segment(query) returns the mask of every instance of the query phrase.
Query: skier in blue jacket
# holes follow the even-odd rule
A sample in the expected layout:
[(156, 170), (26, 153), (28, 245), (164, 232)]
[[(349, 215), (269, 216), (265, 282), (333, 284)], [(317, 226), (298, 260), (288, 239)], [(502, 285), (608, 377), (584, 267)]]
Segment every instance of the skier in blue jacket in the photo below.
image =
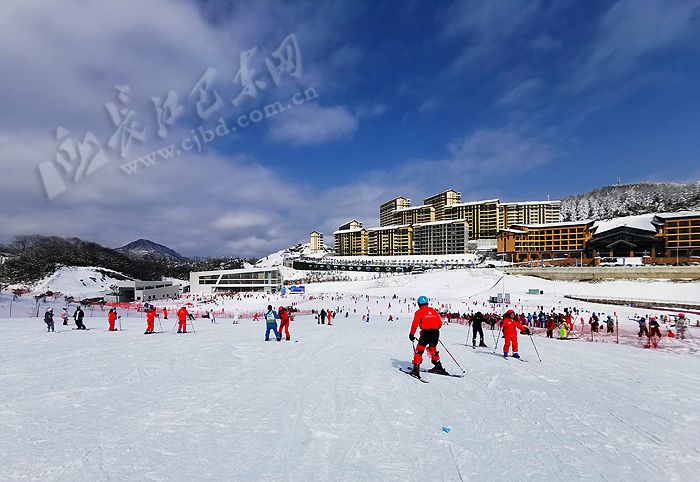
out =
[(279, 315), (274, 311), (271, 305), (268, 305), (267, 310), (264, 315), (266, 323), (266, 328), (265, 341), (269, 341), (270, 331), (273, 331), (277, 340), (277, 341), (281, 341), (281, 336), (278, 331), (277, 326), (277, 319), (279, 319)]

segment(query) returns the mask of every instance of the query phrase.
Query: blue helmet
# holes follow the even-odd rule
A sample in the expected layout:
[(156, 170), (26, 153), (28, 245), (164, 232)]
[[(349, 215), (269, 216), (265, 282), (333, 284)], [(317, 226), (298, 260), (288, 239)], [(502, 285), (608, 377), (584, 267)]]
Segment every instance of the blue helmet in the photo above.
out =
[(420, 296), (417, 301), (417, 304), (420, 306), (429, 304), (429, 299), (425, 296)]

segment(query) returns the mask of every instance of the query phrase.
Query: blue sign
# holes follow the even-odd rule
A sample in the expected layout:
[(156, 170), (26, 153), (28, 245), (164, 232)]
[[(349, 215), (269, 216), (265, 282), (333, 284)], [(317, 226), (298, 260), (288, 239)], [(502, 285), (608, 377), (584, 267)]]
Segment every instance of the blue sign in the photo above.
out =
[(285, 295), (287, 290), (286, 287), (282, 287), (281, 292), (282, 295)]
[(289, 293), (292, 294), (305, 294), (305, 286), (290, 286), (289, 289)]

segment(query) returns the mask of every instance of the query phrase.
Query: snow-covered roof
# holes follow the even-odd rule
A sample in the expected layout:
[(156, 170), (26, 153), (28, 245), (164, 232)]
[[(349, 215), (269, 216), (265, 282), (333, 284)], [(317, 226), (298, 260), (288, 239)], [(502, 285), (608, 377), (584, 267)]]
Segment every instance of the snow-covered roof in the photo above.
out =
[(445, 207), (463, 207), (476, 205), (489, 203), (500, 202), (500, 200), (498, 199), (490, 199), (486, 200), (474, 201), (459, 203), (448, 205)]
[(403, 208), (399, 208), (394, 211), (396, 212), (400, 212), (414, 210), (428, 208), (433, 206), (429, 205), (420, 205), (418, 206), (414, 206)]
[(700, 211), (679, 211), (681, 212), (669, 213), (659, 213), (654, 216), (662, 220), (670, 219), (689, 218), (700, 217)]
[(514, 224), (511, 226), (529, 228), (533, 229), (544, 228), (555, 228), (576, 226), (585, 225), (589, 225), (595, 222), (591, 220), (583, 220), (581, 221), (573, 221), (552, 223), (532, 224)]
[(422, 223), (417, 223), (412, 226), (416, 227), (430, 226), (448, 224), (461, 223), (465, 223), (467, 219), (454, 219), (456, 220), (451, 220), (437, 221)]
[(504, 202), (500, 204), (506, 206), (517, 205), (557, 205), (561, 204), (561, 200), (551, 200), (547, 201), (538, 201)]
[(394, 225), (378, 227), (371, 228), (367, 228), (367, 231), (378, 231), (391, 230), (405, 228), (407, 228), (411, 225), (407, 224), (403, 224), (405, 225)]
[(333, 233), (335, 235), (345, 234), (363, 231), (363, 230), (367, 230), (364, 228), (351, 228), (353, 229), (342, 230), (338, 230)]
[(630, 216), (615, 218), (607, 220), (596, 221), (593, 227), (598, 235), (599, 234), (621, 227), (627, 227), (655, 232), (656, 230), (652, 223), (652, 221), (655, 216), (654, 214), (644, 214), (642, 215)]
[(515, 234), (527, 234), (527, 231), (520, 230), (514, 229), (503, 229), (499, 231), (501, 232), (505, 232)]

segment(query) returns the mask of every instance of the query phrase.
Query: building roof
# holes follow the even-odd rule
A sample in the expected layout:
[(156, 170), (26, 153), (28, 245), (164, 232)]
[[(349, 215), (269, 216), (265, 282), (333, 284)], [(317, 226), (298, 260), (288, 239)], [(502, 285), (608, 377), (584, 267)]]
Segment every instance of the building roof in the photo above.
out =
[(409, 224), (406, 224), (402, 225), (398, 225), (384, 226), (371, 228), (367, 228), (367, 231), (377, 231), (390, 230), (406, 228), (410, 227), (410, 225)]
[(446, 206), (446, 208), (451, 207), (456, 207), (469, 206), (483, 204), (496, 202), (500, 202), (500, 200), (498, 199), (487, 199), (489, 200), (472, 201), (468, 202), (458, 203)]
[(424, 201), (430, 199), (440, 196), (449, 192), (453, 192), (460, 195), (461, 197), (461, 193), (455, 190), (451, 189), (447, 189), (447, 190), (441, 192), (427, 197)]
[(435, 208), (431, 205), (424, 205), (405, 207), (407, 208), (399, 208), (394, 212), (400, 212), (414, 210), (427, 208), (431, 208), (433, 209)]
[(190, 272), (190, 275), (195, 275), (218, 274), (234, 274), (243, 273), (266, 272), (275, 271), (279, 273), (278, 267), (261, 267), (259, 268), (253, 268), (231, 269), (216, 270), (204, 271)]
[(666, 220), (673, 219), (692, 218), (696, 218), (696, 217), (700, 218), (700, 211), (679, 211), (681, 212), (669, 213), (659, 213), (654, 216), (653, 222), (662, 222)]
[(499, 232), (499, 233), (504, 232), (515, 234), (527, 234), (527, 231), (525, 231), (514, 229), (501, 229)]
[(417, 223), (413, 224), (414, 227), (418, 227), (431, 226), (447, 224), (464, 223), (466, 223), (466, 219), (456, 219), (454, 220), (449, 220), (437, 221), (421, 223)]
[(354, 228), (345, 230), (338, 230), (333, 233), (334, 235), (345, 234), (363, 231), (366, 231), (366, 229), (362, 227), (358, 228)]
[(537, 201), (505, 202), (499, 204), (506, 206), (517, 205), (557, 205), (561, 204), (561, 200), (552, 200), (548, 201)]
[(395, 202), (400, 199), (407, 201), (410, 203), (410, 199), (407, 198), (403, 196), (399, 196), (397, 197), (392, 199), (388, 201), (381, 204), (380, 207), (382, 207)]
[(596, 221), (590, 220), (583, 220), (581, 221), (573, 221), (552, 223), (532, 224), (515, 224), (511, 225), (511, 228), (516, 227), (514, 228), (520, 227), (533, 229), (546, 228), (555, 228), (577, 226), (585, 225), (590, 226)]
[(628, 227), (636, 229), (655, 232), (656, 230), (652, 223), (655, 214), (644, 214), (644, 215), (628, 216), (595, 222), (594, 227), (597, 235), (615, 229), (622, 227)]

